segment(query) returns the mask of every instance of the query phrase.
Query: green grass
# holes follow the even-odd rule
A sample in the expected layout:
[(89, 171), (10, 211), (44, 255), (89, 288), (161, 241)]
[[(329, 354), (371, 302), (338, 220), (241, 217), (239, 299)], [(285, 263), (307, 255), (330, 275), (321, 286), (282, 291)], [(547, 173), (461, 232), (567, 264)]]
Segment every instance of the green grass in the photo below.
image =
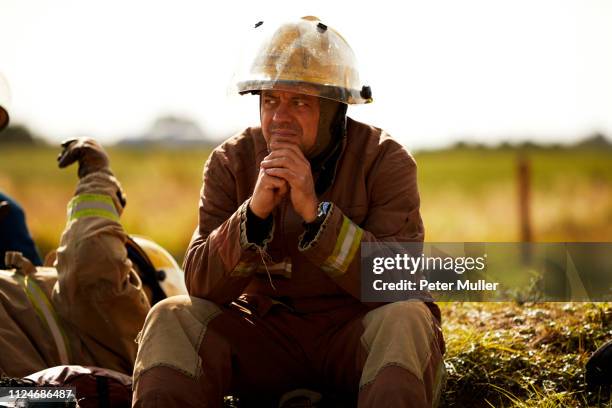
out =
[[(147, 150), (110, 148), (111, 166), (127, 194), (128, 204), (122, 218), (122, 223), (128, 232), (151, 237), (170, 250), (180, 261), (197, 222), (197, 208), (204, 164), (210, 149), (172, 150)], [(57, 168), (55, 158), (60, 149), (48, 147), (27, 148), (16, 146), (3, 146), (0, 152), (0, 188), (18, 200), (25, 210), (32, 233), (43, 254), (56, 247), (65, 222), (66, 204), (72, 195), (77, 181), (76, 166), (61, 170)]]
[[(416, 158), (419, 165), (419, 186), (421, 194), (421, 210), (426, 228), (426, 240), (434, 242), (455, 241), (519, 241), (518, 184), (517, 180), (519, 151), (511, 150), (458, 149), (417, 154)], [(521, 152), (529, 161), (531, 169), (531, 216), (534, 241), (543, 242), (566, 241), (610, 241), (612, 237), (612, 150), (554, 150), (534, 149)]]
[(426, 152), (415, 155), (419, 165), (420, 183), (421, 189), (426, 191), (459, 187), (463, 193), (481, 193), (501, 183), (514, 183), (516, 174), (516, 165), (518, 157), (523, 156), (530, 159), (532, 166), (533, 182), (535, 189), (545, 189), (561, 181), (569, 183), (582, 182), (612, 184), (612, 150), (560, 149), (535, 149), (525, 150), (503, 149), (454, 149)]
[[(422, 203), (422, 214), (426, 228), (426, 239), (433, 242), (452, 241), (518, 241), (517, 153), (513, 150), (458, 149), (416, 154)], [(533, 184), (531, 210), (535, 241), (608, 241), (612, 236), (612, 152), (603, 150), (545, 150), (535, 149), (525, 152), (531, 163)], [(180, 260), (197, 221), (197, 208), (203, 165), (209, 153), (208, 149), (172, 150), (153, 149), (147, 150), (110, 148), (112, 167), (127, 193), (129, 201), (122, 222), (129, 232), (150, 236), (165, 246)], [(0, 152), (0, 187), (20, 201), (26, 210), (30, 227), (43, 252), (55, 247), (64, 224), (66, 203), (72, 195), (76, 179), (76, 169), (57, 170), (55, 159), (59, 149), (48, 147), (27, 148), (15, 146), (2, 146)]]

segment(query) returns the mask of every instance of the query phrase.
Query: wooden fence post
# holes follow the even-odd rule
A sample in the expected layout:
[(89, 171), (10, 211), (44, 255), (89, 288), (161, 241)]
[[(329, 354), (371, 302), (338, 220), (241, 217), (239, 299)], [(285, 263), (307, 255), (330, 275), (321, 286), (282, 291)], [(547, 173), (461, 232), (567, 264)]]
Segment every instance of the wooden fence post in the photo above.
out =
[[(530, 184), (531, 180), (531, 164), (526, 154), (527, 153), (519, 153), (518, 160), (518, 185), (520, 236), (520, 241), (526, 243), (532, 242), (533, 237), (530, 213), (531, 188)], [(524, 263), (529, 264), (531, 260), (531, 251), (529, 250), (528, 245), (524, 245), (522, 254)]]

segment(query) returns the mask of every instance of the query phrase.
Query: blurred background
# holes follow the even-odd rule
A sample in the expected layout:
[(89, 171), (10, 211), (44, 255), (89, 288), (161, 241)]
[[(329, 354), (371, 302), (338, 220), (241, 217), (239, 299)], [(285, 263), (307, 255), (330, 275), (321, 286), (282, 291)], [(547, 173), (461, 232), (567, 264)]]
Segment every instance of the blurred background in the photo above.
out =
[(484, 0), (417, 2), (344, 2), (311, 1), (301, 5), (267, 1), (207, 5), (201, 1), (158, 2), (0, 0), (0, 71), (12, 87), (12, 124), (0, 137), (0, 188), (23, 205), (32, 234), (42, 253), (56, 247), (65, 222), (66, 205), (76, 184), (76, 168), (61, 172), (54, 164), (61, 140), (77, 136), (94, 136), (108, 148), (113, 168), (129, 197), (122, 221), (127, 231), (152, 237), (181, 260), (195, 226), (203, 165), (211, 149), (225, 138), (259, 121), (257, 97), (230, 94), (231, 78), (255, 22), (316, 15), (346, 38), (358, 57), (362, 81), (373, 88), (374, 104), (349, 108), (349, 116), (386, 130), (416, 155), (427, 241), (611, 241), (612, 233), (612, 3), (603, 0), (490, 2)]

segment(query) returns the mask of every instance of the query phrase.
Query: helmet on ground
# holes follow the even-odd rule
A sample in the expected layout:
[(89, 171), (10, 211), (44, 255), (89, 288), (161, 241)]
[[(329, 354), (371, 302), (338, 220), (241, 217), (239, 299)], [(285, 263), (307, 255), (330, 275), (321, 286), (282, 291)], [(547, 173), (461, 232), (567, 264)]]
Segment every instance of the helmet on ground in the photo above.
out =
[(296, 21), (286, 22), (275, 29), (264, 22), (256, 23), (253, 35), (257, 37), (258, 46), (253, 47), (256, 54), (247, 60), (235, 79), (235, 85), (239, 93), (258, 93), (264, 90), (276, 90), (293, 92), (325, 98), (348, 104), (356, 104), (373, 102), (370, 87), (361, 85), (355, 55), (346, 41), (338, 32), (324, 24), (316, 17), (308, 16)]
[(141, 274), (140, 278), (144, 284), (148, 286), (152, 293), (152, 305), (165, 298), (176, 295), (187, 294), (187, 290), (184, 281), (184, 273), (176, 261), (168, 251), (158, 244), (150, 239), (134, 235), (130, 235), (126, 244), (129, 259), (138, 266)]
[(9, 89), (8, 84), (4, 77), (0, 73), (0, 130), (4, 129), (8, 125), (9, 121), (9, 111), (10, 93)]

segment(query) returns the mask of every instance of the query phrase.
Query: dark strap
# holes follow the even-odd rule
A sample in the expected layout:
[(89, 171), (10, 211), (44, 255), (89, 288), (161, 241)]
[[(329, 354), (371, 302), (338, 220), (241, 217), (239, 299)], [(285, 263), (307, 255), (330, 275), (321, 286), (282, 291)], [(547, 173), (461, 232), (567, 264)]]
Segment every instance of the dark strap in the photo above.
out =
[(98, 404), (99, 408), (111, 408), (109, 391), (108, 378), (100, 376), (96, 376), (96, 381), (98, 397)]

